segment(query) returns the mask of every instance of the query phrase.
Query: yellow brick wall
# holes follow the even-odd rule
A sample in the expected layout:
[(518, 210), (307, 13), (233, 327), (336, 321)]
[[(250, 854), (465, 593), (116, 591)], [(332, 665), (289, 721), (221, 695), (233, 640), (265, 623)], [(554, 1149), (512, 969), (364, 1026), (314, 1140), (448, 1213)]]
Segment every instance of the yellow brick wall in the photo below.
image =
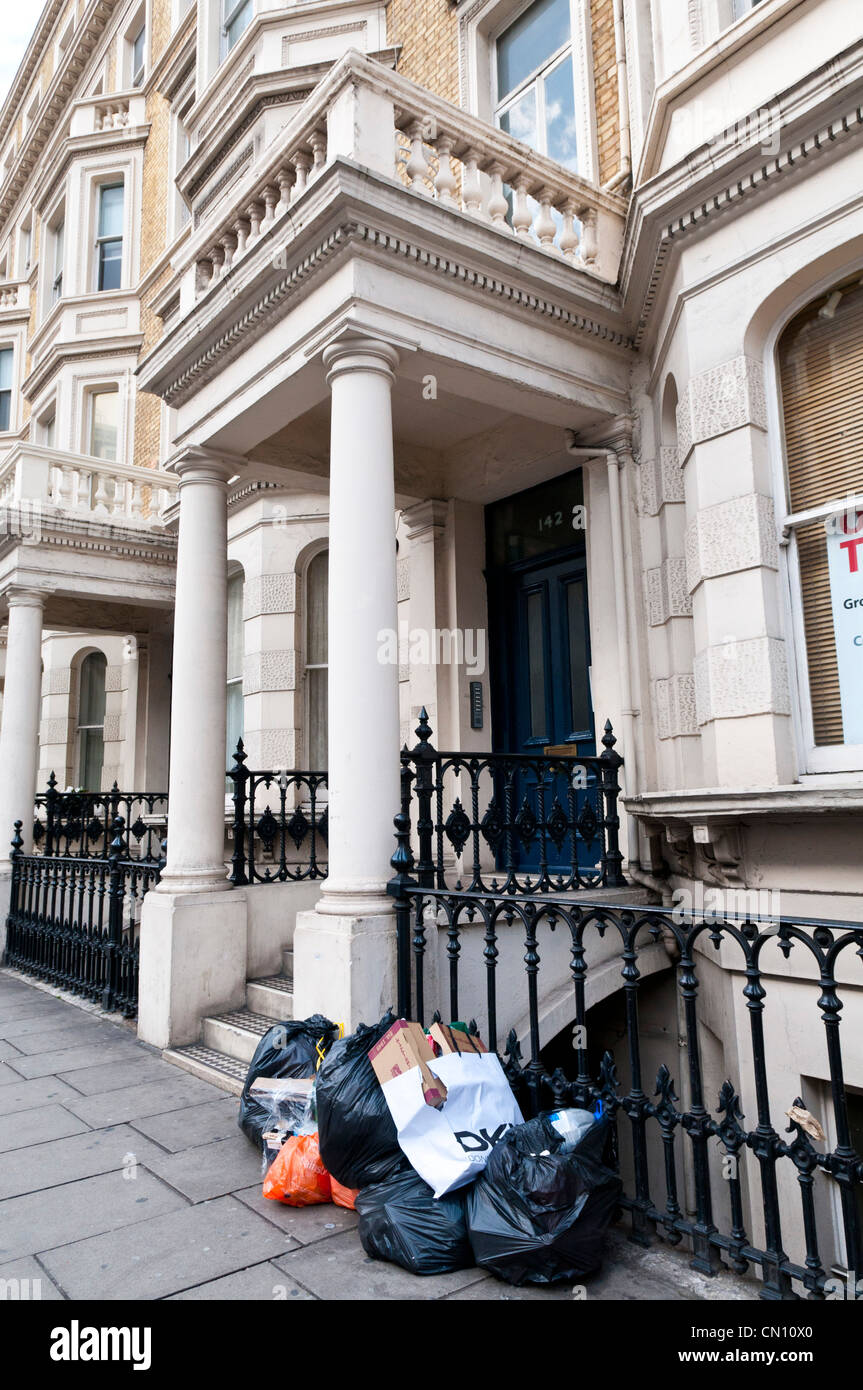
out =
[[(166, 249), (170, 184), (170, 105), (158, 92), (152, 91), (147, 98), (146, 118), (150, 125), (150, 133), (145, 147), (142, 183), (142, 222), (140, 252), (140, 272), (143, 279)], [(140, 391), (136, 397), (134, 463), (139, 466), (158, 466), (160, 450), (160, 403), (157, 397)], [(168, 266), (145, 294), (141, 307), (141, 322), (143, 335), (142, 356), (153, 347), (162, 334), (162, 323), (152, 310), (151, 304), (171, 275)], [(171, 0), (156, 0), (153, 6), (151, 64), (159, 58), (170, 38), (171, 22)]]
[(596, 123), (599, 159), (599, 182), (605, 184), (619, 169), (619, 143), (617, 79), (613, 11), (613, 0), (591, 0), (591, 19)]
[(455, 13), (445, 0), (392, 0), (388, 10), (388, 41), (391, 45), (400, 44), (402, 49), (397, 69), (406, 77), (454, 103), (459, 101), (458, 26)]
[[(388, 43), (402, 45), (398, 71), (453, 103), (459, 102), (458, 24), (455, 12), (444, 0), (392, 0), (388, 10)], [(591, 0), (592, 51), (600, 182), (604, 183), (616, 173), (619, 166), (618, 112), (613, 0)]]

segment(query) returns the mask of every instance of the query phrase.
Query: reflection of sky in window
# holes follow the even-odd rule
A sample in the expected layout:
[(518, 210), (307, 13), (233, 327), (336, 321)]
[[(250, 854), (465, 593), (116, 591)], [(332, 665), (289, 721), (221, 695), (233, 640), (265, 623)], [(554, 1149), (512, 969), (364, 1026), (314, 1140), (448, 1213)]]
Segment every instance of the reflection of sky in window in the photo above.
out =
[(577, 171), (578, 165), (573, 74), (571, 61), (567, 58), (545, 78), (545, 92), (547, 151), (549, 156), (573, 171)]
[(537, 143), (536, 94), (532, 88), (500, 117), (501, 128), (517, 139), (529, 144), (535, 148)]
[(504, 98), (556, 53), (571, 37), (569, 0), (535, 0), (528, 10), (501, 36), (497, 44), (498, 67), (498, 99)]

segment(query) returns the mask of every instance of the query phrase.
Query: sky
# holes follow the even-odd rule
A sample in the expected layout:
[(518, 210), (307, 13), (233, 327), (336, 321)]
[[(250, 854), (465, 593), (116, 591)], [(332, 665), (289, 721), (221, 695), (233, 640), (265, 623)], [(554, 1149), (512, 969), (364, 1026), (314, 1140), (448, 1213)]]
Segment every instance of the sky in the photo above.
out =
[(2, 31), (2, 42), (0, 46), (0, 106), (4, 103), (10, 86), (44, 6), (44, 0), (0, 0), (0, 27)]

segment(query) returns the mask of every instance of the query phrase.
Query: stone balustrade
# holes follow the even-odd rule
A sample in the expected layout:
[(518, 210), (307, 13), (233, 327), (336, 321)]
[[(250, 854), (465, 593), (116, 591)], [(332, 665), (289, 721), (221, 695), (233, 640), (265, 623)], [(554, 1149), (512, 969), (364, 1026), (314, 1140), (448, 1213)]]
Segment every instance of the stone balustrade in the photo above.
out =
[[(325, 76), (262, 159), (232, 193), (229, 212), (220, 204), (212, 225), (203, 224), (189, 249), (195, 263), (195, 298), (199, 298), (227, 276), (295, 206), (328, 166), (341, 156), (385, 174), (428, 201), (463, 214), (516, 241), (528, 244), (611, 283), (617, 279), (626, 202), (618, 195), (604, 191), (517, 140), (361, 54), (352, 50)], [(361, 110), (365, 99), (372, 120), (344, 120), (347, 106)]]
[(78, 137), (133, 127), (144, 123), (146, 119), (145, 99), (142, 93), (135, 91), (87, 98), (74, 104), (70, 122), (70, 136)]
[(0, 284), (0, 311), (6, 310), (27, 309), (29, 301), (29, 283), (25, 280), (15, 282), (7, 282)]
[(8, 453), (0, 468), (0, 507), (52, 508), (70, 514), (123, 525), (150, 526), (162, 524), (162, 515), (175, 499), (177, 480), (173, 475), (159, 470), (138, 467), (27, 444), (18, 444)]

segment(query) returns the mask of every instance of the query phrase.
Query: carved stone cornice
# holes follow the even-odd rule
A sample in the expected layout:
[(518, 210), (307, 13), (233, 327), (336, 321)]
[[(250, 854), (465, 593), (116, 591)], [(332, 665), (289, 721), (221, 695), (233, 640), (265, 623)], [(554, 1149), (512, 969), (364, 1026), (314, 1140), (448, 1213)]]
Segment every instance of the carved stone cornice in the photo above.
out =
[[(515, 283), (502, 259), (495, 270), (481, 268), (489, 253), (471, 252), (453, 237), (450, 250), (440, 251), (441, 235), (425, 237), (414, 220), (411, 234), (401, 229), (397, 233), (380, 223), (347, 212), (335, 226), (309, 245), (301, 228), (282, 251), (265, 239), (239, 266), (250, 281), (268, 271), (255, 299), (250, 287), (247, 298), (236, 283), (231, 298), (224, 282), (212, 287), (183, 321), (171, 324), (171, 330), (139, 365), (142, 388), (159, 395), (171, 406), (181, 405), (205, 381), (290, 309), (293, 298), (353, 247), (366, 248), (379, 256), (409, 263), (415, 273), (442, 277), (467, 293), (496, 298), (513, 309), (540, 316), (562, 328), (584, 336), (615, 351), (630, 351), (633, 342), (624, 332), (572, 307), (572, 298), (546, 279), (548, 258), (539, 248), (520, 247), (520, 271), (527, 273), (535, 254), (538, 283), (547, 285), (545, 294)], [(584, 290), (598, 308), (613, 305), (614, 291), (586, 275)], [(207, 309), (214, 318), (229, 307), (233, 316), (215, 339), (204, 334)], [(173, 331), (183, 331), (184, 351), (175, 376), (170, 370), (170, 338)], [(494, 241), (490, 245), (498, 254), (499, 234), (483, 229)], [(331, 179), (338, 178), (342, 169), (338, 161), (328, 172)], [(189, 323), (197, 318), (198, 349)], [(323, 200), (324, 176), (315, 186)], [(297, 258), (285, 269), (274, 268), (293, 257)], [(555, 265), (555, 271), (565, 274), (568, 267)], [(394, 187), (392, 193), (397, 199), (403, 191)], [(580, 288), (574, 281), (573, 294)]]
[(863, 41), (858, 41), (801, 80), (769, 100), (768, 111), (781, 138), (778, 151), (767, 154), (753, 142), (752, 131), (763, 127), (763, 107), (739, 118), (731, 128), (636, 188), (630, 207), (621, 266), (621, 285), (637, 348), (645, 339), (671, 258), (683, 241), (714, 225), (722, 217), (736, 216), (757, 197), (771, 196), (775, 188), (790, 176), (813, 170), (821, 161), (836, 155), (844, 144), (863, 136), (863, 111), (858, 94), (863, 78)]
[[(44, 96), (37, 117), (27, 135), (13, 167), (0, 189), (0, 228), (8, 216), (47, 143), (63, 115), (78, 82), (117, 5), (117, 0), (92, 0), (75, 29), (74, 38), (60, 66), (55, 72)], [(61, 5), (57, 0), (53, 0), (43, 16), (36, 39), (28, 48), (24, 66), (15, 83), (0, 118), (0, 144), (5, 139), (14, 116), (40, 59)]]

